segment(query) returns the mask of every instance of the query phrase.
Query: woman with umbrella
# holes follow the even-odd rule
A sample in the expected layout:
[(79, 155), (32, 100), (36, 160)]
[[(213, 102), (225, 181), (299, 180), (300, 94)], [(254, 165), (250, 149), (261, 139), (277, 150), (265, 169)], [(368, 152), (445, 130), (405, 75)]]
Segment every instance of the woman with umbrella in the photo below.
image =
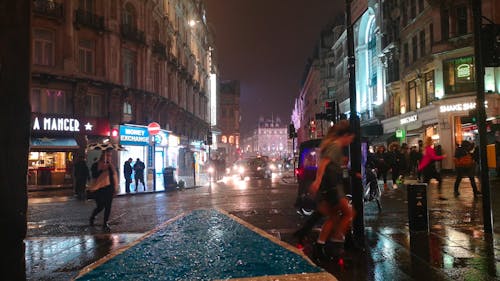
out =
[(104, 209), (104, 217), (102, 229), (106, 231), (111, 231), (108, 222), (111, 210), (113, 197), (118, 191), (118, 178), (116, 168), (111, 162), (111, 153), (114, 148), (111, 146), (104, 149), (97, 163), (97, 174), (93, 175), (94, 181), (89, 190), (93, 192), (96, 203), (96, 207), (92, 213), (89, 220), (89, 224), (93, 227), (96, 215)]

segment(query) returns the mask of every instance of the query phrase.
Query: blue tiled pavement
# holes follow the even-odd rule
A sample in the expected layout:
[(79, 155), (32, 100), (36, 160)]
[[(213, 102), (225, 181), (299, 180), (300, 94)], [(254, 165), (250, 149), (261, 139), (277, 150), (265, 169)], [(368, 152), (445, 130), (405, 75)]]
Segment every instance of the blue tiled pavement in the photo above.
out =
[(321, 272), (321, 269), (312, 265), (301, 256), (286, 249), (249, 229), (226, 215), (214, 210), (197, 210), (167, 225), (132, 247), (105, 262), (76, 280), (210, 280), (277, 275)]

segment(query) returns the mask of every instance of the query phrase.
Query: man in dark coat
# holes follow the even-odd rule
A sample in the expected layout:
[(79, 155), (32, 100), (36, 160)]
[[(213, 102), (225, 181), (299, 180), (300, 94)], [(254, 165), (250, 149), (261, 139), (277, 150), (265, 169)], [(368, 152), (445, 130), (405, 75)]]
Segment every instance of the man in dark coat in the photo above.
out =
[(130, 185), (132, 182), (132, 168), (131, 163), (133, 160), (134, 159), (130, 158), (124, 163), (124, 168), (123, 168), (125, 180), (126, 180), (126, 193), (130, 193)]
[(135, 183), (136, 193), (138, 190), (138, 183), (142, 181), (143, 187), (144, 192), (146, 189), (144, 181), (144, 175), (145, 165), (138, 157), (133, 167), (135, 174)]
[(75, 186), (75, 192), (79, 200), (84, 200), (85, 198), (85, 193), (87, 180), (91, 179), (90, 178), (90, 175), (89, 170), (86, 163), (84, 155), (80, 155), (74, 166)]

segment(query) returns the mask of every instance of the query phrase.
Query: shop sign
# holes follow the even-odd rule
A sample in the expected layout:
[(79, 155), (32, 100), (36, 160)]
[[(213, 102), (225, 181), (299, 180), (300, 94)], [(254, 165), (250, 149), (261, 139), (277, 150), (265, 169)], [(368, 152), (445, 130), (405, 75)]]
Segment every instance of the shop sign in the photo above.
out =
[(461, 103), (449, 105), (441, 105), (440, 108), (440, 112), (442, 113), (449, 112), (466, 111), (471, 110), (476, 108), (476, 103), (474, 102), (469, 102), (467, 103)]
[(168, 142), (169, 138), (168, 133), (167, 131), (160, 131), (160, 132), (153, 136), (155, 145), (160, 147), (164, 147), (168, 146)]
[(469, 64), (461, 64), (456, 67), (457, 74), (457, 78), (463, 78), (470, 79), (471, 73), (471, 65)]
[(34, 134), (45, 134), (50, 133), (54, 135), (82, 134), (89, 135), (109, 135), (109, 121), (97, 118), (76, 118), (72, 116), (53, 115), (45, 114), (32, 114), (32, 120), (31, 129)]
[(417, 121), (418, 119), (418, 115), (416, 114), (414, 115), (413, 115), (403, 118), (400, 119), (400, 124), (403, 125), (413, 122)]
[(143, 127), (129, 126), (121, 125), (120, 128), (119, 136), (120, 144), (122, 145), (126, 145), (145, 146), (149, 145), (149, 133), (147, 127)]
[(405, 130), (401, 129), (398, 129), (398, 131), (397, 129), (395, 133), (396, 137), (397, 138), (398, 138), (402, 139), (406, 137), (406, 133)]

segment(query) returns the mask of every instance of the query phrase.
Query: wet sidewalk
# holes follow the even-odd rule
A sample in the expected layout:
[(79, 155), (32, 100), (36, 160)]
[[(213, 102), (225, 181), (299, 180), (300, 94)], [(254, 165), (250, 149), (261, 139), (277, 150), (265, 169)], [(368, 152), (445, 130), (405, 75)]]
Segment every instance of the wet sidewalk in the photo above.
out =
[(109, 255), (82, 270), (76, 280), (284, 280), (334, 281), (336, 279), (315, 265), (297, 250), (267, 234), (222, 211), (209, 209), (205, 210), (197, 210), (185, 215), (180, 215), (147, 234), (127, 247)]

